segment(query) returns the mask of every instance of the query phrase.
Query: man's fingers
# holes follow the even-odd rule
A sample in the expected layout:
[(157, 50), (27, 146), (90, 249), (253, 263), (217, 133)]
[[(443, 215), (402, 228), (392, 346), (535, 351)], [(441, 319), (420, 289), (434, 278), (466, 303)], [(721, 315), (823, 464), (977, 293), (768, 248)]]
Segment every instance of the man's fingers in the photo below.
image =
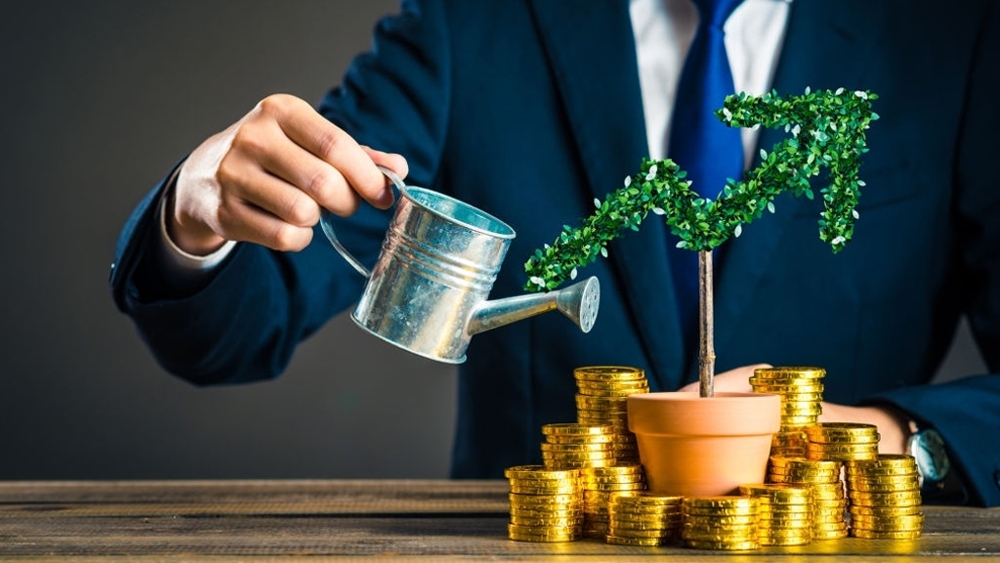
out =
[[(380, 204), (385, 201), (387, 188), (384, 176), (377, 168), (372, 159), (350, 135), (328, 121), (302, 100), (288, 96), (270, 96), (260, 103), (261, 112), (272, 115), (287, 137), (313, 155), (336, 170), (351, 188), (367, 201)], [(323, 180), (334, 181), (335, 175), (320, 173), (318, 181), (311, 181), (299, 186), (323, 206), (334, 211), (341, 207), (335, 199), (344, 193), (335, 189), (320, 188)]]
[(313, 229), (309, 227), (298, 227), (285, 221), (247, 201), (233, 200), (220, 207), (219, 214), (219, 221), (227, 239), (245, 241), (259, 244), (278, 251), (298, 251), (308, 246), (312, 239)]

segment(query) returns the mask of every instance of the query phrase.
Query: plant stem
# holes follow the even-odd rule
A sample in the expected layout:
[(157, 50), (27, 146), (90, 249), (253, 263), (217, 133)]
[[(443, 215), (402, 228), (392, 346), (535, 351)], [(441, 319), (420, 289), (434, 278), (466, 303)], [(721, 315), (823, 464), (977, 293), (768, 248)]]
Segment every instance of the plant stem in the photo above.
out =
[(700, 336), (699, 365), (699, 389), (700, 397), (714, 397), (714, 385), (715, 353), (714, 347), (713, 270), (713, 261), (712, 250), (698, 251), (699, 263), (699, 314)]

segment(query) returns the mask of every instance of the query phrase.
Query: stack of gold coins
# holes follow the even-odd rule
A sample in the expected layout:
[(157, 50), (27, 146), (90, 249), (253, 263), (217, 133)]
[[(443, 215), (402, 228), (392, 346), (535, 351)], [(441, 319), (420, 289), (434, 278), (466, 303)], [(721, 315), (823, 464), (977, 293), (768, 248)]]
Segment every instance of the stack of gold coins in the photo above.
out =
[(805, 426), (816, 423), (821, 412), (822, 394), (824, 387), (821, 381), (825, 374), (825, 369), (814, 367), (775, 367), (756, 369), (750, 380), (753, 392), (775, 394), (782, 396), (781, 424), (779, 431), (773, 436), (771, 453), (775, 455), (805, 456), (806, 440), (803, 430)]
[(758, 498), (758, 541), (763, 546), (786, 545), (804, 545), (811, 542), (813, 527), (813, 504), (811, 490), (808, 485), (797, 486), (786, 484), (746, 484), (739, 487), (740, 493), (745, 496)]
[(581, 470), (584, 484), (584, 536), (605, 538), (609, 531), (609, 506), (611, 497), (617, 494), (639, 492), (644, 490), (646, 486), (644, 475), (641, 464), (586, 468)]
[(686, 546), (698, 549), (727, 550), (751, 550), (760, 548), (758, 536), (758, 499), (753, 497), (737, 496), (711, 496), (707, 497), (684, 497), (682, 504), (683, 522), (681, 536)]
[(878, 457), (878, 444), (880, 436), (876, 425), (859, 423), (833, 422), (826, 422), (806, 426), (805, 431), (808, 442), (806, 446), (806, 457), (810, 459), (849, 461), (854, 460), (873, 459)]
[(608, 425), (614, 428), (616, 456), (620, 464), (639, 463), (638, 448), (634, 434), (628, 430), (627, 409), (627, 397), (632, 394), (649, 392), (648, 382), (642, 369), (624, 366), (585, 366), (574, 369), (574, 375), (578, 391), (576, 395), (577, 421), (585, 425)]
[(583, 530), (583, 480), (579, 470), (552, 470), (540, 465), (526, 465), (507, 468), (504, 472), (510, 483), (510, 522), (508, 526), (509, 539), (520, 541), (549, 542), (575, 541), (581, 538)]
[(874, 459), (846, 461), (847, 490), (850, 501), (851, 535), (861, 538), (882, 539), (914, 539), (920, 537), (923, 527), (924, 515), (921, 509), (921, 498), (918, 471), (914, 458), (908, 455), (893, 455), (883, 454)]
[(841, 476), (842, 462), (831, 460), (811, 460), (801, 457), (772, 456), (770, 459), (767, 480), (772, 483), (782, 483), (800, 486), (808, 486), (812, 489), (813, 505), (813, 540), (822, 540), (842, 538), (848, 536), (848, 528), (845, 518), (848, 505)]
[(620, 545), (658, 546), (674, 543), (678, 540), (682, 521), (681, 503), (683, 497), (658, 495), (647, 492), (625, 492), (613, 494), (608, 504), (609, 514), (608, 533), (606, 537), (606, 543)]
[(541, 426), (545, 440), (541, 445), (541, 452), (544, 465), (550, 469), (575, 469), (591, 467), (611, 466), (616, 463), (615, 437), (613, 428), (609, 426), (588, 426), (575, 423), (552, 423)]

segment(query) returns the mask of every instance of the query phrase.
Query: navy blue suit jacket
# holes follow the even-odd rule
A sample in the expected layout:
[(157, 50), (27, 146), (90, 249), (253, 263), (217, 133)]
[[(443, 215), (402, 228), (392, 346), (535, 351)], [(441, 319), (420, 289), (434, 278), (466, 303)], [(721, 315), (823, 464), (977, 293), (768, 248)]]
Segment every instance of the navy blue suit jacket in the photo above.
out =
[[(941, 431), (976, 504), (1000, 505), (1000, 377), (983, 373), (943, 385), (926, 386), (948, 349), (960, 316), (966, 313), (991, 372), (1000, 372), (1000, 191), (995, 172), (1000, 124), (995, 96), (1000, 90), (1000, 13), (995, 0), (959, 0), (949, 3), (909, 0), (795, 0), (773, 87), (781, 94), (828, 88), (868, 89), (880, 94), (862, 174), (865, 181), (854, 242), (836, 256), (818, 239), (819, 202), (783, 196), (775, 201), (777, 212), (745, 227), (741, 238), (729, 241), (716, 276), (716, 345), (719, 371), (755, 362), (827, 368), (825, 399), (840, 403), (888, 402)], [(491, 297), (518, 295), (525, 280), (522, 264), (536, 248), (554, 239), (563, 224), (575, 224), (637, 168), (648, 150), (627, 1), (502, 0), (498, 1), (404, 1), (401, 14), (378, 23), (373, 51), (357, 58), (340, 84), (321, 103), (321, 112), (365, 144), (408, 157), (411, 183), (445, 191), (508, 222), (518, 232)], [(666, 226), (650, 218), (640, 230), (612, 243), (609, 256), (584, 270), (602, 281), (602, 303), (595, 329), (584, 335), (559, 314), (543, 315), (475, 336), (460, 371), (460, 401), (453, 459), (453, 476), (499, 478), (506, 466), (538, 462), (541, 424), (575, 420), (573, 367), (596, 364), (626, 364), (645, 368), (653, 390), (671, 390), (696, 378), (696, 349), (683, 349), (668, 261)], [(363, 279), (338, 257), (319, 232), (310, 247), (299, 253), (280, 253), (242, 243), (206, 286), (187, 291), (165, 286), (151, 266), (154, 207), (163, 184), (150, 192), (124, 227), (111, 279), (115, 302), (131, 316), (163, 367), (197, 384), (243, 382), (278, 377), (299, 342), (360, 297)], [(370, 265), (376, 258), (389, 214), (367, 208), (343, 224), (340, 237)], [(759, 145), (768, 149), (785, 133), (764, 130)]]

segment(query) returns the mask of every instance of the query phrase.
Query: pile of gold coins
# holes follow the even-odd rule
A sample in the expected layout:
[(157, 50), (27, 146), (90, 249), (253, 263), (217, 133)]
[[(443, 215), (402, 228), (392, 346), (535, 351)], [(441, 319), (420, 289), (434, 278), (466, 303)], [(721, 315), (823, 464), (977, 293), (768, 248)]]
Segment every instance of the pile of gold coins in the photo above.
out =
[(811, 542), (814, 525), (812, 492), (809, 486), (797, 486), (786, 484), (749, 484), (739, 486), (740, 493), (745, 496), (756, 498), (758, 503), (758, 541), (762, 546), (785, 545), (804, 545)]
[(917, 467), (914, 458), (908, 455), (881, 455), (874, 459), (846, 461), (846, 478), (848, 494), (850, 501), (851, 534), (855, 537), (877, 539), (915, 539), (921, 535), (924, 520)]
[(610, 502), (613, 497), (637, 493), (646, 490), (645, 476), (640, 464), (582, 468), (584, 488), (584, 536), (604, 539), (608, 535), (610, 526)]
[(543, 425), (542, 432), (545, 440), (541, 445), (542, 460), (547, 469), (574, 469), (609, 466), (614, 465), (616, 460), (615, 456), (613, 428), (609, 426), (587, 426), (576, 423), (554, 423)]
[(778, 455), (771, 455), (767, 475), (767, 482), (809, 487), (812, 491), (812, 515), (813, 525), (812, 536), (814, 540), (826, 540), (848, 537), (848, 526), (845, 518), (848, 504), (841, 475), (843, 462), (831, 460), (812, 460), (801, 457), (790, 457)]
[(660, 546), (675, 543), (679, 538), (683, 519), (681, 507), (683, 498), (679, 496), (664, 496), (646, 492), (626, 494), (616, 494), (611, 497), (608, 508), (609, 512), (609, 523), (605, 541), (610, 544), (644, 546)]
[(808, 442), (806, 446), (806, 455), (807, 459), (849, 461), (867, 459), (874, 459), (878, 457), (878, 445), (880, 437), (876, 426), (871, 424), (826, 422), (813, 424), (804, 428)]
[(683, 497), (682, 508), (683, 521), (681, 535), (684, 545), (690, 548), (733, 551), (751, 550), (760, 548), (758, 529), (758, 498), (746, 496), (710, 496), (708, 497)]
[(559, 542), (579, 540), (582, 536), (584, 520), (583, 509), (583, 480), (579, 469), (555, 470), (539, 465), (526, 465), (508, 468), (505, 473), (510, 485), (510, 521), (508, 525), (508, 535), (511, 540), (541, 542)]
[(825, 369), (810, 367), (773, 367), (756, 369), (750, 379), (751, 388), (754, 392), (780, 395), (782, 399), (780, 429), (773, 437), (771, 453), (776, 455), (797, 456), (805, 456), (807, 442), (804, 428), (817, 422), (822, 410), (821, 402), (824, 388), (822, 380), (825, 376)]
[(628, 430), (627, 405), (627, 397), (633, 394), (650, 392), (644, 370), (638, 368), (623, 366), (588, 366), (574, 369), (574, 373), (577, 389), (576, 399), (577, 415), (577, 422), (582, 425), (599, 426), (610, 426), (613, 430), (616, 459), (619, 464), (639, 464), (638, 446), (634, 434)]
[(732, 551), (754, 550), (764, 546), (790, 546), (846, 537), (881, 539), (913, 539), (920, 536), (924, 522), (916, 463), (912, 456), (878, 454), (879, 434), (875, 425), (851, 423), (820, 423), (824, 369), (811, 367), (782, 367), (757, 369), (750, 381), (754, 391), (782, 396), (781, 427), (773, 439), (765, 484), (743, 484), (739, 496), (693, 497), (666, 496), (647, 491), (634, 435), (628, 430), (627, 396), (650, 391), (642, 369), (617, 366), (590, 366), (575, 369), (577, 421), (543, 425), (542, 464), (511, 467), (504, 473), (510, 482), (510, 540), (558, 543), (592, 537), (617, 545), (660, 546), (678, 543), (690, 548)]

